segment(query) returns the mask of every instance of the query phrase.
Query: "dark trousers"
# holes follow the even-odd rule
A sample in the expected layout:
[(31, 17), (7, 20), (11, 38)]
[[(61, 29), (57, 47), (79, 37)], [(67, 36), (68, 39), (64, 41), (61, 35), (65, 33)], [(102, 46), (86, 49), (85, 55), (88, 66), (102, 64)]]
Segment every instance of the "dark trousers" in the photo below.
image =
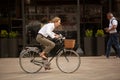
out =
[(109, 39), (107, 43), (107, 44), (106, 57), (109, 58), (112, 45), (116, 48), (117, 56), (119, 56), (120, 58), (120, 50), (119, 41), (118, 34), (116, 33), (111, 34), (109, 35)]

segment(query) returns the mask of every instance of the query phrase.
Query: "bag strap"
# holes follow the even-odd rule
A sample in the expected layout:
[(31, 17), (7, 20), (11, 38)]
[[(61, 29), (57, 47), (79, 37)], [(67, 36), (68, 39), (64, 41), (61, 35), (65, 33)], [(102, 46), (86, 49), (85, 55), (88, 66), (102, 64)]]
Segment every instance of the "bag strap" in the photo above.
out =
[(117, 19), (112, 19), (111, 22), (112, 26), (113, 24), (112, 25), (113, 20), (117, 20), (118, 21)]
[(116, 19), (112, 19), (111, 22), (112, 26), (113, 24), (113, 20), (117, 20)]

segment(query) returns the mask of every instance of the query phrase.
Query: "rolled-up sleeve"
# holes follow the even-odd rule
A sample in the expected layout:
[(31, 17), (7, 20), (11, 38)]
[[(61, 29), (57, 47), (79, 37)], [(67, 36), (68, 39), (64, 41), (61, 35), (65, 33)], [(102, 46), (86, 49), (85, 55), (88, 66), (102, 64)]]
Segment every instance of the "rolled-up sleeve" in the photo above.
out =
[(117, 20), (113, 20), (112, 24), (117, 26), (118, 25), (118, 21)]

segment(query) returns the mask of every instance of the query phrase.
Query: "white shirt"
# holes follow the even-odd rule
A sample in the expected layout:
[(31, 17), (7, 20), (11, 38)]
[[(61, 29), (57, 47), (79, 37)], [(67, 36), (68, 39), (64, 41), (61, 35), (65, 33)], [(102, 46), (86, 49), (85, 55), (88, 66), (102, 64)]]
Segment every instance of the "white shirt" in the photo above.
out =
[[(110, 19), (109, 25), (109, 29), (111, 29), (113, 25), (117, 25), (116, 26), (118, 25), (118, 21), (114, 18), (116, 17), (114, 17)], [(113, 29), (115, 30), (112, 30), (108, 33), (116, 33), (117, 31), (117, 29)]]
[(47, 23), (49, 24), (45, 24), (38, 32), (39, 33), (46, 37), (50, 36), (51, 38), (55, 38), (55, 33), (53, 31), (55, 28), (54, 23)]

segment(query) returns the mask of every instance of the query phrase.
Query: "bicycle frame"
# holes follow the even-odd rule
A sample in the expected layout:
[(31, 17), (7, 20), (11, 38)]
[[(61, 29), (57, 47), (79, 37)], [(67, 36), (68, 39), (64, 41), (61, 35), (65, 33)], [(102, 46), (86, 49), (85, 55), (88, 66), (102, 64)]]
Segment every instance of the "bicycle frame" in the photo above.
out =
[[(64, 53), (64, 48), (60, 48), (57, 52), (57, 56), (62, 50)], [(55, 54), (48, 62), (50, 63), (56, 56)]]
[[(54, 58), (55, 57), (62, 51), (65, 52), (64, 45), (64, 37), (60, 36), (62, 37), (56, 40), (57, 41), (59, 42), (59, 46), (60, 46), (58, 50), (57, 49), (56, 54), (51, 57), (48, 61), (50, 63)], [(21, 53), (21, 54), (25, 52), (23, 51), (29, 51), (27, 52), (32, 51), (36, 53), (39, 53), (40, 50), (42, 50), (42, 46), (41, 44), (39, 47), (25, 47), (25, 48)], [(39, 48), (40, 46), (41, 48)], [(55, 45), (55, 47), (56, 47), (56, 46)], [(53, 50), (54, 50), (54, 49), (53, 48)], [(35, 58), (35, 57), (34, 56), (34, 58)]]
[(64, 38), (61, 34), (61, 38), (57, 40), (59, 40), (59, 43), (61, 47), (57, 50), (56, 55), (53, 56), (48, 62), (50, 63), (54, 58), (55, 57), (62, 51), (64, 52), (65, 48), (64, 50)]

